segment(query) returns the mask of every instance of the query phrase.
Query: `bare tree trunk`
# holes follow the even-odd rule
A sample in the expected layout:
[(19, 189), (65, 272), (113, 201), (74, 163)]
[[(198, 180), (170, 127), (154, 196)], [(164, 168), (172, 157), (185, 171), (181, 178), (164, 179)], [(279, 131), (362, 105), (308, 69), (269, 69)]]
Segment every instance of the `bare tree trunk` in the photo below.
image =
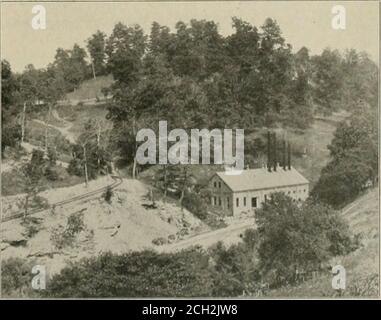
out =
[(135, 154), (134, 159), (132, 173), (132, 178), (135, 179), (136, 179), (136, 173), (137, 161), (136, 156)]
[(92, 71), (93, 73), (93, 78), (96, 79), (95, 69), (93, 60), (91, 60)]
[(88, 172), (87, 163), (86, 150), (86, 146), (84, 145), (82, 145), (84, 154), (84, 163), (85, 179), (85, 184), (87, 188), (88, 185)]
[(21, 126), (21, 145), (24, 141), (25, 135), (25, 127), (26, 111), (26, 102), (24, 102), (23, 107), (22, 117)]
[[(132, 173), (132, 178), (135, 179), (136, 177), (137, 160), (136, 157), (137, 145), (136, 138), (135, 140), (135, 144), (134, 155), (134, 159)], [(133, 136), (136, 137), (136, 126), (135, 117), (133, 120)]]
[(44, 148), (45, 154), (47, 154), (48, 144), (48, 126), (49, 125), (45, 124), (45, 144)]
[(24, 215), (23, 219), (25, 220), (28, 214), (28, 210), (29, 200), (30, 194), (28, 193), (25, 198), (24, 207)]
[(51, 113), (51, 105), (49, 104), (48, 116), (45, 122), (45, 152), (47, 155), (48, 151), (48, 135), (49, 121)]
[(168, 188), (167, 183), (167, 166), (165, 163), (164, 168), (164, 203), (166, 202), (167, 194), (167, 186)]
[(187, 178), (187, 170), (185, 166), (184, 171), (183, 180), (180, 199), (179, 201), (180, 201), (181, 210), (183, 211), (183, 201), (185, 193), (186, 184), (188, 176)]
[(101, 126), (99, 122), (97, 124), (98, 128), (97, 135), (97, 156), (98, 158), (97, 157), (98, 170), (100, 167), (100, 146), (101, 130)]

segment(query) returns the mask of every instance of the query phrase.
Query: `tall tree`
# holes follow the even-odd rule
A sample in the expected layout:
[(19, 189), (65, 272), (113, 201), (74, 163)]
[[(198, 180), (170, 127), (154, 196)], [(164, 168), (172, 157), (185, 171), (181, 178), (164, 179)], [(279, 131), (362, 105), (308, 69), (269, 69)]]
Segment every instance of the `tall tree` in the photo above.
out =
[(105, 50), (106, 42), (106, 34), (98, 30), (98, 31), (91, 36), (87, 41), (87, 48), (89, 52), (93, 70), (93, 74), (94, 78), (97, 76), (104, 75), (106, 71), (106, 54)]
[(18, 84), (12, 71), (9, 62), (3, 59), (1, 62), (1, 108), (2, 106), (1, 115), (1, 125), (2, 133), (1, 142), (1, 153), (3, 158), (4, 152), (6, 147), (15, 147), (20, 139), (21, 138), (19, 125), (17, 122), (17, 116), (20, 111), (17, 104), (16, 98), (16, 94), (18, 90)]

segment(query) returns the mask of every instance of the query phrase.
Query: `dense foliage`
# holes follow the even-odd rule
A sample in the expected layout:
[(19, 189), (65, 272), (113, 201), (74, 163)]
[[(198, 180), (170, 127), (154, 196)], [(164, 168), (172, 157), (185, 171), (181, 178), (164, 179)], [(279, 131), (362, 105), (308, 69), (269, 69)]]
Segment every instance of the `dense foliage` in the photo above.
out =
[(356, 239), (351, 236), (347, 225), (339, 214), (328, 206), (306, 202), (301, 205), (282, 193), (275, 193), (256, 213), (256, 221), (258, 228), (258, 252), (261, 273), (264, 279), (272, 285), (281, 285), (286, 282), (293, 283), (297, 273), (309, 273), (321, 270), (326, 262), (333, 256), (344, 255), (356, 248)]
[(378, 177), (378, 123), (377, 110), (371, 108), (365, 105), (359, 105), (357, 111), (339, 125), (329, 146), (331, 160), (322, 171), (320, 179), (311, 193), (316, 200), (324, 202), (336, 207), (340, 207), (352, 201), (364, 190), (369, 187), (376, 185)]

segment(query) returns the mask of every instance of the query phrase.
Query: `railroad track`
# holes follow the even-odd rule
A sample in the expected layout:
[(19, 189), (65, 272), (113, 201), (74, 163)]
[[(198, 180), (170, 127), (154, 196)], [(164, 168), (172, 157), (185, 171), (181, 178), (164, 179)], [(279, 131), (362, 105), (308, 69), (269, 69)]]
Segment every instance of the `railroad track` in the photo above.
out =
[[(28, 216), (31, 215), (48, 210), (54, 207), (61, 206), (74, 202), (81, 200), (86, 199), (103, 192), (107, 190), (109, 188), (114, 189), (119, 186), (122, 182), (123, 181), (121, 177), (120, 176), (112, 175), (111, 177), (115, 181), (111, 184), (93, 191), (82, 194), (78, 196), (67, 199), (54, 203), (50, 204), (47, 208), (30, 210), (28, 213)], [(7, 217), (2, 218), (0, 222), (6, 222), (12, 220), (18, 219), (24, 217), (24, 213), (23, 211), (19, 211), (19, 212), (13, 214)]]

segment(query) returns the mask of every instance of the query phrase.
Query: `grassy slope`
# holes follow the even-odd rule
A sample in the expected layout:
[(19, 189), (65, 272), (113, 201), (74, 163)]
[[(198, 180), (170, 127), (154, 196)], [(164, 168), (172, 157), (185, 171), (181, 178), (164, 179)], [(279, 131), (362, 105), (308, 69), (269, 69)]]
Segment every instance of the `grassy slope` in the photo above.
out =
[[(362, 238), (362, 246), (358, 249), (346, 256), (334, 258), (331, 262), (332, 266), (340, 264), (346, 269), (347, 280), (346, 281), (346, 289), (343, 294), (345, 296), (377, 296), (378, 286), (379, 261), (379, 191), (376, 187), (375, 189), (369, 191), (344, 209), (343, 214), (354, 234), (360, 233)], [(280, 289), (274, 290), (269, 294), (273, 297), (317, 297), (328, 296), (326, 297), (338, 296), (338, 293), (333, 290), (331, 285), (332, 277), (328, 269), (326, 273), (314, 279), (309, 280), (298, 286), (294, 287), (285, 287)]]
[(67, 100), (83, 100), (97, 98), (103, 98), (103, 93), (101, 92), (102, 88), (108, 87), (112, 84), (113, 80), (112, 76), (100, 76), (95, 79), (85, 80), (79, 87), (79, 88), (70, 93), (67, 94), (66, 97)]

